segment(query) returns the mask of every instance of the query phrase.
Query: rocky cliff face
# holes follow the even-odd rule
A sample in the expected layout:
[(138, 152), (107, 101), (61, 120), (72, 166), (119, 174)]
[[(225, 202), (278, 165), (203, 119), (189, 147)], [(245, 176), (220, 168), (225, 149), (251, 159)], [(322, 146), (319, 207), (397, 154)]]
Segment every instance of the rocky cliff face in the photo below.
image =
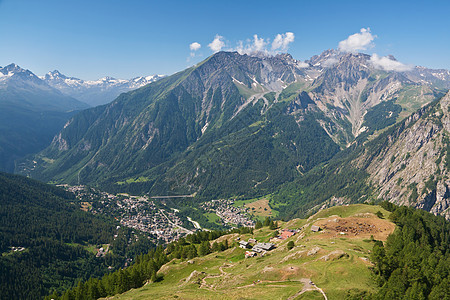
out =
[(430, 211), (436, 214), (442, 214), (450, 219), (450, 195), (449, 190), (450, 182), (449, 178), (450, 172), (450, 141), (449, 137), (450, 127), (450, 92), (439, 101), (420, 110), (409, 117), (393, 132), (385, 136), (377, 147), (368, 148), (359, 162), (367, 165), (367, 170), (370, 174), (370, 183), (377, 187), (379, 198), (391, 201), (398, 204), (412, 206)]
[[(391, 101), (400, 103), (405, 112), (403, 117), (411, 113), (420, 106), (430, 102), (436, 98), (436, 92), (408, 78), (405, 74), (398, 72), (387, 72), (376, 69), (371, 63), (369, 55), (361, 54), (343, 54), (330, 51), (320, 57), (312, 58), (313, 63), (323, 65), (333, 63), (332, 67), (324, 68), (321, 73), (315, 80), (309, 93), (311, 97), (318, 106), (341, 130), (332, 135), (334, 140), (342, 145), (353, 142), (354, 138), (367, 131), (374, 130), (364, 125), (366, 113), (372, 108), (384, 102)], [(410, 101), (400, 101), (407, 95)]]

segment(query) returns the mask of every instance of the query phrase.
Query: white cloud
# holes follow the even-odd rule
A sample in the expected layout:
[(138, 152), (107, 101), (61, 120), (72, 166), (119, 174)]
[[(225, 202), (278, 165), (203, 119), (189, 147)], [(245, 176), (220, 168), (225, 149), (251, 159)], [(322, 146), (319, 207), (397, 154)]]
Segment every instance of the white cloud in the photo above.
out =
[(196, 51), (197, 51), (201, 48), (201, 44), (197, 42), (194, 42), (190, 44), (189, 47), (191, 51), (190, 53), (190, 57), (187, 58), (187, 62), (190, 62), (191, 59), (199, 55), (196, 55)]
[(196, 51), (200, 49), (201, 48), (201, 44), (197, 42), (194, 42), (189, 45), (191, 46), (189, 46), (191, 51)]
[(265, 47), (266, 43), (264, 40), (264, 38), (258, 38), (258, 36), (256, 33), (254, 36), (254, 40), (253, 44), (255, 51), (263, 51)]
[(334, 57), (332, 57), (328, 59), (322, 63), (322, 66), (326, 68), (334, 66), (339, 60), (336, 58)]
[(273, 55), (278, 53), (282, 51), (286, 51), (288, 48), (290, 43), (294, 42), (295, 36), (293, 32), (287, 32), (283, 34), (277, 34), (271, 45), (270, 39), (260, 38), (257, 34), (253, 35), (253, 39), (248, 39), (244, 42), (245, 41), (239, 41), (237, 46), (234, 50), (242, 54), (252, 54), (256, 53), (264, 55)]
[(297, 67), (300, 68), (308, 68), (310, 65), (308, 63), (301, 61), (297, 61)]
[(224, 37), (219, 35), (216, 35), (214, 39), (208, 46), (213, 52), (217, 52), (221, 51), (221, 49), (225, 46)]
[(237, 46), (235, 50), (241, 54), (251, 54), (256, 52), (265, 54), (269, 54), (265, 48), (268, 42), (263, 38), (259, 38), (257, 34), (253, 35), (253, 40), (247, 39), (247, 43), (245, 46), (243, 41), (239, 41)]
[(352, 35), (351, 35), (346, 39), (342, 41), (339, 42), (338, 48), (340, 51), (347, 52), (356, 52), (361, 50), (365, 50), (369, 47), (373, 46), (373, 41), (376, 37), (377, 36), (371, 34), (370, 28), (361, 28), (360, 33), (356, 33)]
[(273, 51), (277, 51), (281, 50), (282, 51), (286, 51), (288, 48), (289, 44), (293, 42), (295, 38), (295, 37), (294, 33), (290, 32), (286, 32), (285, 34), (277, 34), (273, 42), (272, 43), (272, 49)]
[(395, 71), (399, 72), (406, 71), (413, 69), (413, 66), (409, 65), (406, 65), (400, 62), (390, 58), (386, 56), (385, 57), (381, 57), (376, 54), (373, 54), (370, 59), (370, 61), (375, 68), (387, 71)]

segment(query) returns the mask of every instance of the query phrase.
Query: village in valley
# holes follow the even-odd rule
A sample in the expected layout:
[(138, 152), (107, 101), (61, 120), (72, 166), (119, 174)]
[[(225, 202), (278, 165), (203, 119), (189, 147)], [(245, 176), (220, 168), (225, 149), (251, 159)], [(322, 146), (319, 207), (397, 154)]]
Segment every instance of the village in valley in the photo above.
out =
[(234, 200), (228, 199), (221, 199), (219, 200), (215, 200), (204, 202), (201, 206), (205, 211), (214, 213), (221, 218), (222, 222), (229, 225), (249, 227), (254, 227), (255, 222), (249, 218), (248, 214), (248, 210), (241, 207), (234, 206)]
[[(161, 197), (133, 196), (126, 194), (112, 194), (84, 186), (73, 186), (63, 185), (65, 189), (75, 194), (81, 205), (81, 209), (96, 214), (100, 214), (114, 217), (123, 226), (148, 234), (148, 238), (156, 243), (165, 244), (175, 241), (189, 234), (201, 229), (200, 224), (188, 217), (183, 221), (178, 209), (167, 207)], [(250, 218), (250, 207), (235, 205), (235, 201), (231, 199), (209, 200), (201, 204), (200, 208), (206, 213), (214, 213), (219, 219), (224, 228), (231, 228), (244, 227), (255, 228), (256, 222)], [(245, 258), (264, 256), (270, 251), (276, 248), (279, 242), (288, 239), (297, 234), (305, 228), (291, 229), (279, 229), (275, 222), (269, 221), (275, 226), (270, 226), (273, 232), (269, 241), (258, 241), (255, 237), (250, 237), (246, 240), (238, 238), (234, 241), (239, 247), (246, 250)], [(97, 256), (103, 256), (108, 252), (109, 244), (100, 249)], [(314, 232), (321, 231), (321, 227), (313, 225), (310, 230)], [(186, 223), (194, 224), (187, 229)]]
[[(183, 222), (183, 218), (177, 209), (166, 206), (163, 197), (133, 196), (126, 194), (112, 194), (82, 185), (78, 186), (60, 185), (65, 189), (75, 194), (77, 199), (81, 205), (81, 209), (95, 214), (99, 214), (114, 217), (123, 226), (138, 230), (143, 233), (148, 234), (149, 238), (156, 242), (167, 244), (196, 231), (201, 228), (197, 222), (188, 217)], [(224, 199), (205, 202), (199, 207), (206, 213), (212, 213), (217, 215), (219, 219), (218, 222), (223, 228), (244, 227), (254, 227), (255, 223), (248, 215), (248, 208), (234, 206), (234, 200)], [(191, 222), (192, 226), (185, 226)]]

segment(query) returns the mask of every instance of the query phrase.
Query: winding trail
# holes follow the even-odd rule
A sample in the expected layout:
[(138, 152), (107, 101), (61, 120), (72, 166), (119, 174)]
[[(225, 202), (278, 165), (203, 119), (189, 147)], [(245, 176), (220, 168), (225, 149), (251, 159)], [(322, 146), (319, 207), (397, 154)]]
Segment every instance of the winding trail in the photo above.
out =
[(200, 288), (205, 288), (211, 290), (215, 289), (214, 288), (214, 286), (212, 286), (206, 283), (206, 279), (211, 278), (216, 278), (228, 275), (230, 275), (230, 274), (224, 271), (223, 268), (224, 267), (231, 267), (235, 265), (229, 264), (225, 264), (219, 267), (220, 274), (214, 275), (208, 275), (203, 278), (202, 277), (202, 282)]

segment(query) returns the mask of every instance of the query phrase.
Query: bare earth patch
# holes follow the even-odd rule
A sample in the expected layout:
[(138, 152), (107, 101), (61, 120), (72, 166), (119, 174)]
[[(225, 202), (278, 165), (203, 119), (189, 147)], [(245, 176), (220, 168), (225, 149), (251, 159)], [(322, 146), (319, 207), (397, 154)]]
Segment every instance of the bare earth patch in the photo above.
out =
[(88, 202), (81, 202), (81, 210), (85, 211), (87, 212), (92, 205), (92, 203)]
[(329, 218), (317, 221), (314, 225), (319, 226), (323, 231), (316, 235), (319, 238), (344, 237), (349, 238), (369, 238), (373, 235), (374, 239), (385, 241), (390, 234), (394, 231), (396, 225), (389, 221), (375, 217), (354, 217), (342, 218), (335, 216)]
[(267, 199), (262, 199), (251, 203), (246, 204), (245, 207), (249, 208), (251, 213), (255, 214), (256, 215), (266, 217), (266, 216), (270, 216), (272, 215), (272, 211), (269, 205), (269, 200)]

